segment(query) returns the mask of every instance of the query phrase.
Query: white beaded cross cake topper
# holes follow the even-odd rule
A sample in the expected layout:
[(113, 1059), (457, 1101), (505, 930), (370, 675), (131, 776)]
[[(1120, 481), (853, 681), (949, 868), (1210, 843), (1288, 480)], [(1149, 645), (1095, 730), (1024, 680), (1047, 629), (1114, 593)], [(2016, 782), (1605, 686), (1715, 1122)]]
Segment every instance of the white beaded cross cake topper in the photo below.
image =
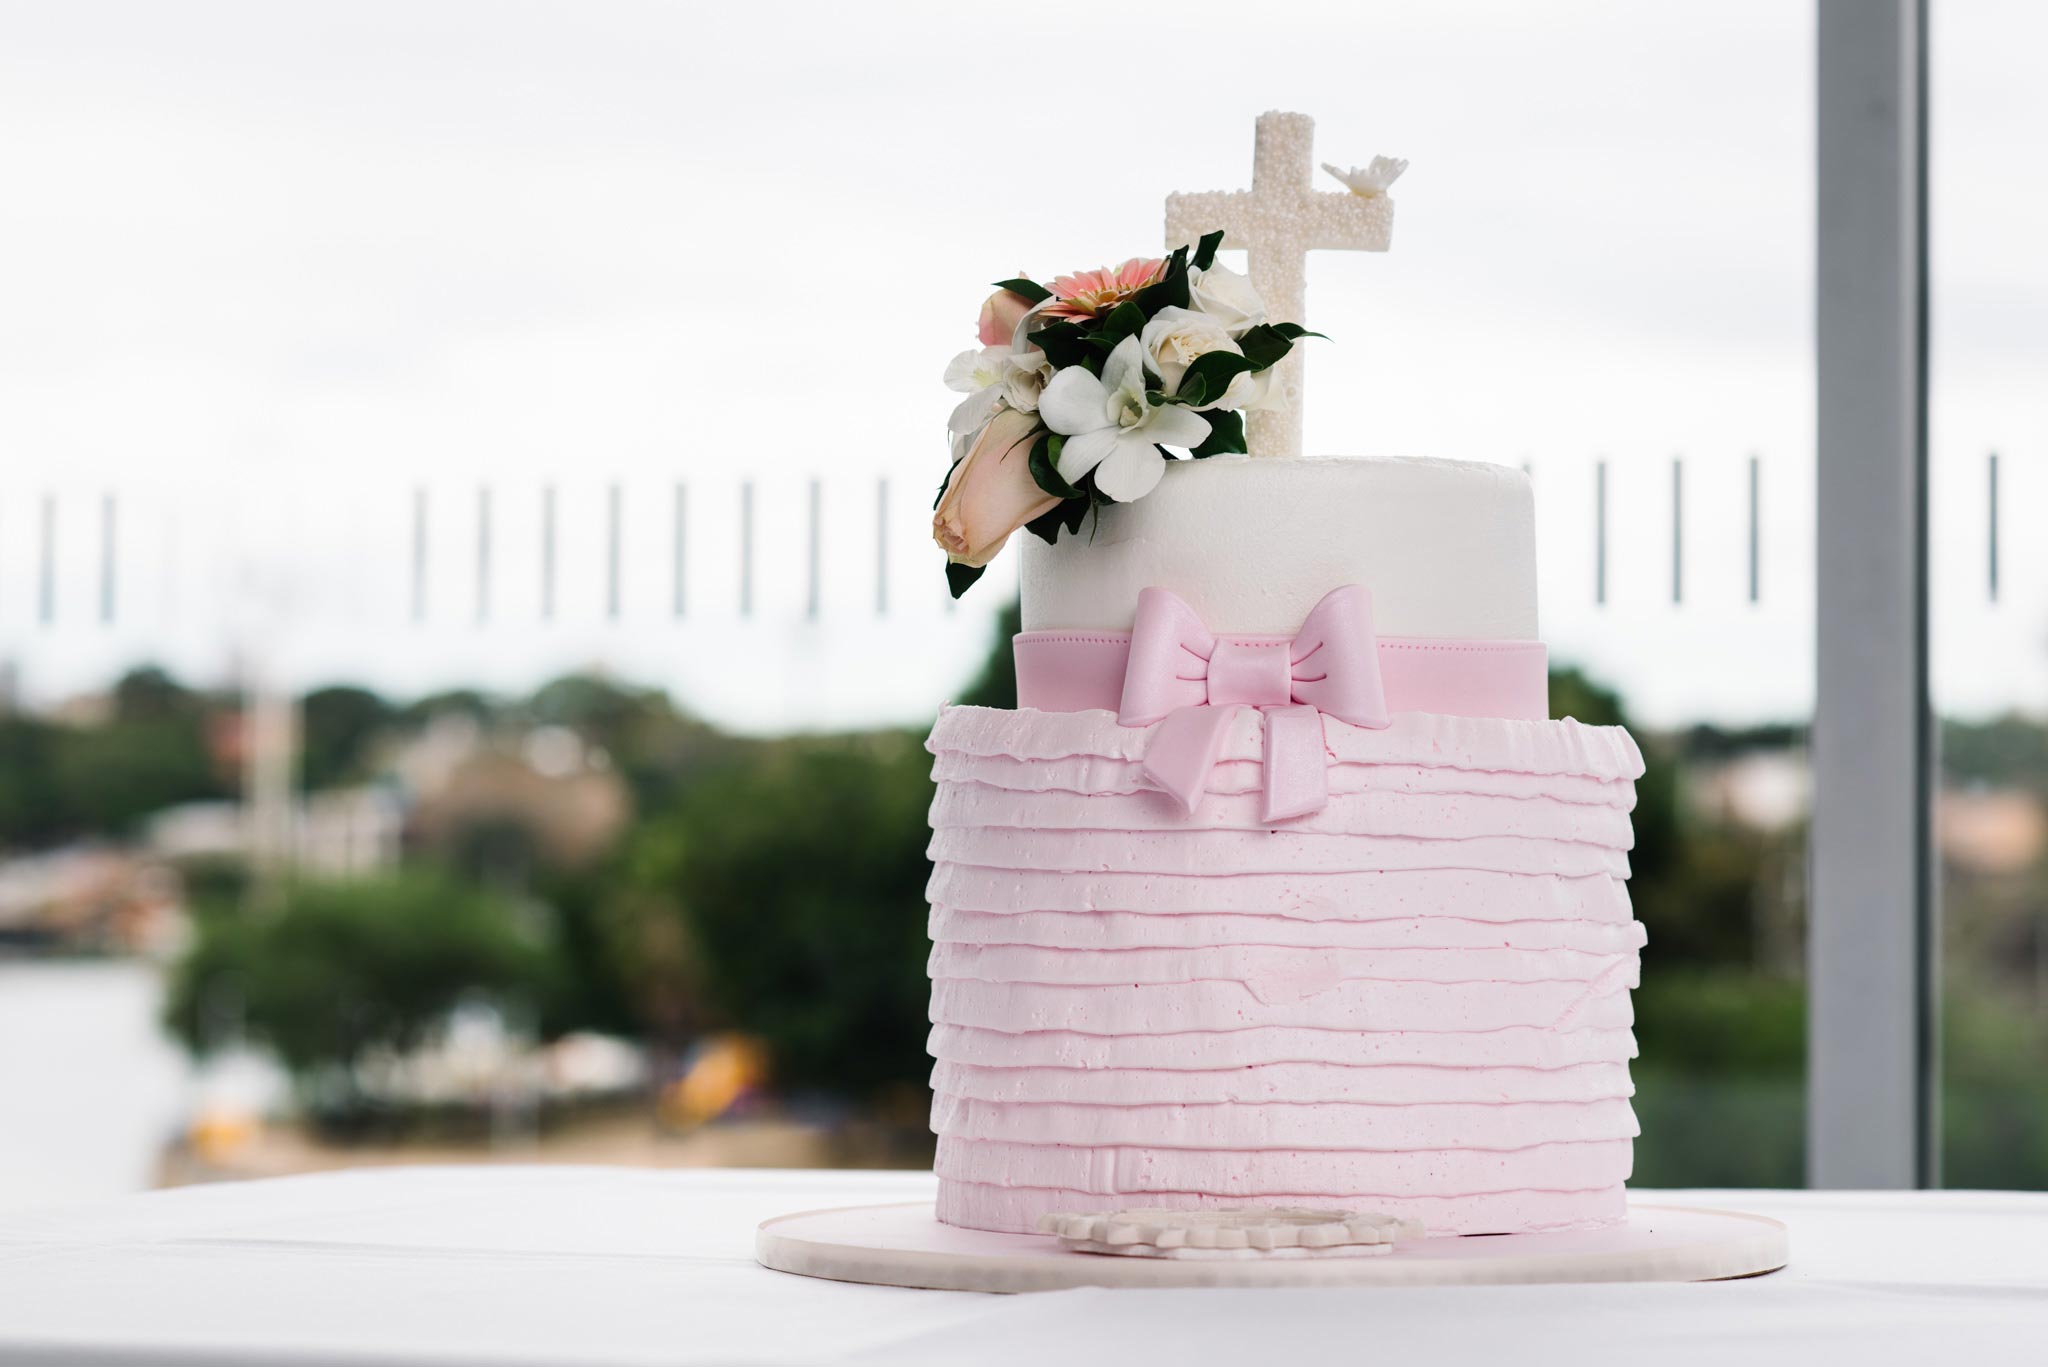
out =
[[(1250, 281), (1273, 315), (1305, 322), (1305, 263), (1309, 250), (1386, 251), (1390, 247), (1394, 205), (1386, 190), (1406, 168), (1406, 161), (1377, 156), (1368, 167), (1345, 171), (1326, 163), (1323, 168), (1347, 186), (1342, 192), (1313, 189), (1313, 120), (1305, 114), (1273, 111), (1260, 115), (1256, 122), (1254, 166), (1251, 190), (1170, 194), (1165, 205), (1165, 239), (1169, 250), (1220, 227), (1225, 231), (1222, 247), (1248, 251)], [(1300, 456), (1302, 441), (1302, 362), (1298, 349), (1275, 367), (1283, 407), (1249, 413), (1248, 443), (1252, 456)]]

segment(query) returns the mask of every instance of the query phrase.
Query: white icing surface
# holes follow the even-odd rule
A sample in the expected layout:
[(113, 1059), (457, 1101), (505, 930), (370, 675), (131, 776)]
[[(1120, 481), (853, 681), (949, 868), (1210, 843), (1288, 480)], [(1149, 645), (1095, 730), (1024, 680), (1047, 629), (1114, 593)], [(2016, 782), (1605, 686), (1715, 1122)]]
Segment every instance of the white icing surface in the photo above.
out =
[(1301, 459), (1216, 457), (1169, 463), (1160, 485), (1142, 500), (1101, 509), (1099, 523), (1048, 547), (1036, 537), (1023, 537), (1022, 605), (1024, 630), (1129, 630), (1140, 590), (1154, 585), (1169, 588), (1186, 600), (1212, 631), (1225, 634), (1292, 633), (1323, 594), (1347, 582), (1372, 590), (1376, 631), (1384, 637), (1538, 640), (1532, 492), (1526, 474), (1506, 465), (1417, 459)]

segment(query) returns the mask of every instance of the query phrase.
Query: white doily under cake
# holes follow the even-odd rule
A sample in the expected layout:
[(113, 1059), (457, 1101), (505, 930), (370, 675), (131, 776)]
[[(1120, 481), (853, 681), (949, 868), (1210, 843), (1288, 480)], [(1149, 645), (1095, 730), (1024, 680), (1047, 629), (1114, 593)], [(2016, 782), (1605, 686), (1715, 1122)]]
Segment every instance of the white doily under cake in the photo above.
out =
[(1197, 1260), (1107, 1256), (1063, 1249), (1051, 1236), (990, 1233), (941, 1224), (922, 1202), (802, 1212), (765, 1221), (757, 1230), (756, 1259), (773, 1270), (833, 1280), (915, 1288), (1012, 1293), (1096, 1287), (1414, 1286), (1418, 1285), (1708, 1281), (1751, 1276), (1781, 1269), (1788, 1260), (1787, 1231), (1782, 1223), (1759, 1215), (1681, 1207), (1632, 1205), (1626, 1223), (1601, 1229), (1493, 1236), (1443, 1237), (1404, 1242), (1387, 1256)]

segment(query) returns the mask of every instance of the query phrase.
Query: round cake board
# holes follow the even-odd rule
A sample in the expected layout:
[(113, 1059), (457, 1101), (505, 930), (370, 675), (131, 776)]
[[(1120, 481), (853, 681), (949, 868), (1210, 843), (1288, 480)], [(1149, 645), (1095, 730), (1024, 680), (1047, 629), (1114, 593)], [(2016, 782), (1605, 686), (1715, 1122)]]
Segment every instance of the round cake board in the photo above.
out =
[(1788, 1262), (1787, 1228), (1775, 1219), (1743, 1213), (1673, 1206), (1632, 1205), (1624, 1224), (1593, 1230), (1490, 1236), (1440, 1237), (1401, 1243), (1382, 1256), (1200, 1261), (1068, 1252), (1052, 1237), (975, 1231), (940, 1223), (928, 1202), (814, 1210), (770, 1219), (757, 1228), (756, 1257), (768, 1269), (833, 1280), (914, 1288), (1013, 1293), (1095, 1287), (1247, 1287), (1706, 1281), (1751, 1276), (1778, 1270)]

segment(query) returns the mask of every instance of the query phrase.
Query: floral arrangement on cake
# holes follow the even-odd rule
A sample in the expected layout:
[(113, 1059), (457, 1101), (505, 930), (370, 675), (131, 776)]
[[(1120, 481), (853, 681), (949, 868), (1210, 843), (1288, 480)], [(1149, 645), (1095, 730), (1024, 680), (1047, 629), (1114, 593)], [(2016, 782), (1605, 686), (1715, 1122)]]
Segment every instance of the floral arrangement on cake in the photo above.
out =
[(1161, 259), (1133, 258), (1118, 266), (1057, 277), (1048, 286), (1026, 278), (1003, 280), (982, 307), (978, 325), (981, 347), (960, 353), (946, 369), (946, 384), (965, 395), (948, 420), (952, 464), (935, 506), (934, 539), (947, 556), (948, 587), (959, 598), (1019, 526), (1054, 544), (1061, 532), (1075, 533), (1093, 508), (1140, 499), (1157, 485), (1167, 460), (1247, 451), (1244, 413), (1272, 403), (1271, 370), (1303, 336), (1319, 336), (1293, 323), (1267, 321), (1265, 305), (1246, 277), (1214, 262), (1224, 233), (1217, 230)]

